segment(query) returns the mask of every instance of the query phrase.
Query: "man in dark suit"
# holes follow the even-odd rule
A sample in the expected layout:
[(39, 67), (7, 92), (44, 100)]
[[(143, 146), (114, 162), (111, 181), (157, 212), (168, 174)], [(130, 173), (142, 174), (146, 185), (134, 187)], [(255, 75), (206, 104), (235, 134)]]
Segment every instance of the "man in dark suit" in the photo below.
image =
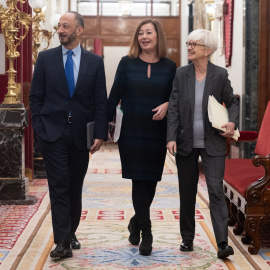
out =
[(46, 51), (40, 52), (35, 67), (31, 88), (30, 103), (33, 127), (39, 138), (39, 146), (42, 153), (47, 175), (51, 202), (52, 222), (56, 248), (51, 251), (50, 257), (72, 257), (72, 249), (79, 249), (81, 245), (77, 239), (75, 233), (80, 221), (82, 205), (82, 188), (85, 175), (87, 171), (89, 159), (89, 151), (87, 147), (87, 137), (86, 126), (88, 122), (94, 121), (94, 142), (90, 150), (91, 155), (99, 150), (104, 140), (107, 136), (107, 97), (105, 80), (104, 65), (101, 57), (85, 50), (80, 46), (79, 39), (84, 29), (84, 22), (82, 16), (78, 13), (70, 11), (61, 16), (58, 26), (58, 33), (61, 46)]

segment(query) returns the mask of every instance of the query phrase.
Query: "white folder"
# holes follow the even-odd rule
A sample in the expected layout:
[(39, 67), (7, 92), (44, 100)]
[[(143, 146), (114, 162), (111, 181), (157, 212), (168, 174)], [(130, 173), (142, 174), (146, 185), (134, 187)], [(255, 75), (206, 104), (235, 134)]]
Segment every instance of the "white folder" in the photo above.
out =
[[(226, 128), (222, 128), (221, 126), (229, 122), (228, 109), (225, 107), (216, 100), (214, 96), (210, 95), (208, 101), (208, 113), (209, 121), (212, 123), (212, 127), (225, 132), (226, 130)], [(239, 130), (237, 128), (234, 132), (234, 136), (232, 138), (237, 141), (240, 136)]]
[(120, 136), (121, 128), (122, 124), (123, 112), (119, 105), (117, 105), (116, 108), (116, 115), (115, 126), (115, 130), (113, 138), (114, 143), (115, 142), (117, 142)]

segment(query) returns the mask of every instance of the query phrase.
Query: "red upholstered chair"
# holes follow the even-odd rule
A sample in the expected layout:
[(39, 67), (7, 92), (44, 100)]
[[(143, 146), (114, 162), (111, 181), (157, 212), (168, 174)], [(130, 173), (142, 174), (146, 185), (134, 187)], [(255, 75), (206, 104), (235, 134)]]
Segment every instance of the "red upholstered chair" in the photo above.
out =
[[(233, 234), (242, 235), (241, 241), (245, 244), (251, 244), (248, 249), (251, 254), (256, 254), (261, 246), (270, 247), (270, 101), (269, 101), (258, 136), (255, 151), (256, 155), (252, 159), (226, 159), (225, 173), (223, 183), (229, 211), (229, 226), (235, 226)], [(240, 132), (240, 140), (245, 141), (256, 140), (257, 135), (256, 132)]]
[(247, 142), (256, 142), (258, 137), (258, 132), (256, 131), (240, 131), (240, 137), (239, 137), (237, 142), (236, 142), (232, 139), (227, 138), (226, 144), (226, 156), (231, 157), (231, 144), (235, 144), (234, 145), (238, 144), (239, 148), (239, 155), (240, 159), (242, 157), (242, 153), (243, 149), (242, 148), (242, 144), (240, 143)]

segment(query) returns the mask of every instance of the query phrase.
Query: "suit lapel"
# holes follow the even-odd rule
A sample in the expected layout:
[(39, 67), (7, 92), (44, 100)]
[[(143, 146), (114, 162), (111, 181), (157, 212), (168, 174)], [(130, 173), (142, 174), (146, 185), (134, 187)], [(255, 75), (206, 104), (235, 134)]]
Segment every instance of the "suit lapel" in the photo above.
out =
[(63, 86), (68, 96), (69, 96), (68, 84), (67, 83), (64, 67), (63, 62), (62, 47), (61, 45), (55, 49), (55, 56), (54, 54), (55, 65), (56, 65), (60, 80), (61, 81), (63, 82)]
[(87, 71), (87, 66), (89, 62), (89, 54), (87, 54), (87, 50), (86, 52), (81, 46), (81, 56), (79, 72), (76, 87), (74, 92), (74, 96), (75, 95), (79, 88), (81, 83), (82, 83), (83, 79), (85, 75), (86, 69)]
[[(205, 86), (204, 91), (202, 105), (203, 115), (206, 116), (207, 114), (208, 99), (212, 89), (213, 81), (215, 74), (215, 66), (210, 62), (208, 62), (207, 71)], [(204, 118), (204, 123), (205, 121), (205, 116)]]
[(192, 120), (194, 119), (194, 115), (195, 97), (195, 69), (193, 64), (191, 64), (189, 69), (188, 70), (186, 74), (187, 76), (188, 96), (189, 94), (190, 103), (189, 103), (191, 106)]

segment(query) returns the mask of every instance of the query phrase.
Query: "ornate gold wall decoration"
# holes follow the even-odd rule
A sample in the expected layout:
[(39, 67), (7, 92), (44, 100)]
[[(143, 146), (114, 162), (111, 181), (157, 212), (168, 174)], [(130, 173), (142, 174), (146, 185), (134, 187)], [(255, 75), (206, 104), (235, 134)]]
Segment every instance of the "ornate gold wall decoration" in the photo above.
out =
[[(16, 87), (15, 78), (17, 73), (14, 67), (14, 59), (20, 56), (20, 53), (16, 50), (28, 33), (30, 24), (31, 24), (32, 20), (31, 16), (19, 10), (17, 6), (19, 2), (22, 4), (26, 2), (26, 0), (6, 0), (6, 7), (0, 4), (0, 19), (2, 31), (7, 47), (6, 55), (9, 60), (9, 68), (7, 72), (8, 76), (8, 80), (7, 93), (4, 99), (3, 104), (13, 104), (20, 103), (20, 100), (18, 100), (16, 92)], [(22, 35), (18, 37), (18, 34), (21, 28), (23, 28)]]

